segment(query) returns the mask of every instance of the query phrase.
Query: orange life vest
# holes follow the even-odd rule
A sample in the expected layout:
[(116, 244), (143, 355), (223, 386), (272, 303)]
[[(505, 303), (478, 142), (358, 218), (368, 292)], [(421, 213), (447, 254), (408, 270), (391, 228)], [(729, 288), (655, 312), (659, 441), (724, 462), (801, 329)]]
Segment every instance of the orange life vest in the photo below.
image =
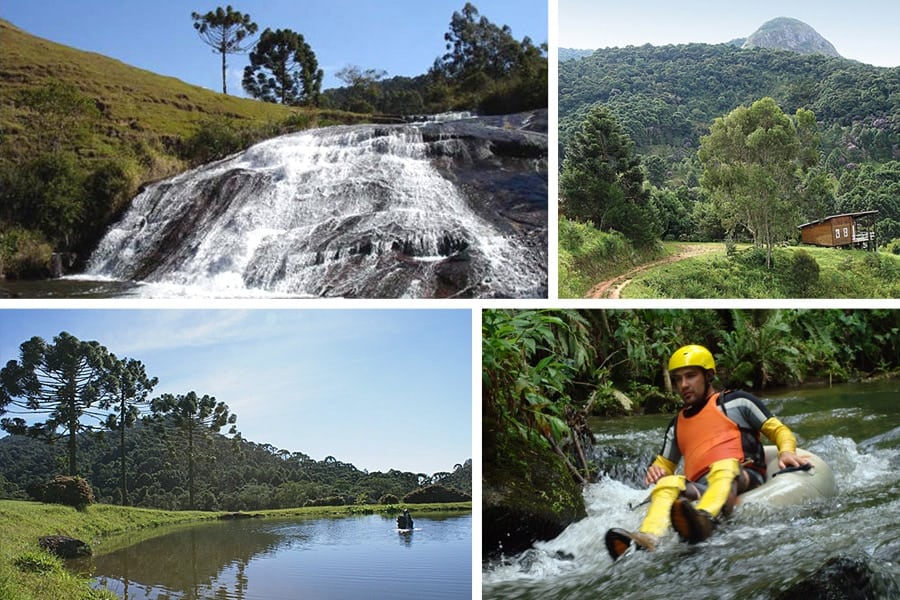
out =
[(744, 455), (740, 429), (737, 424), (726, 416), (718, 406), (719, 393), (714, 393), (698, 413), (690, 417), (684, 417), (684, 408), (678, 413), (676, 425), (676, 442), (685, 462), (684, 472), (689, 480), (697, 481), (707, 473), (711, 464), (721, 459), (734, 458), (743, 463)]

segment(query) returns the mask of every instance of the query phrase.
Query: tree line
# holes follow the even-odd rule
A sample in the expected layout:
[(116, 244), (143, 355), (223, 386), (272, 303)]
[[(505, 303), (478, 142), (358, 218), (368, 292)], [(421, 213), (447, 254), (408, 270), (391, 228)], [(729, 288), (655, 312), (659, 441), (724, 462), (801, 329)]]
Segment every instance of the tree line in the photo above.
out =
[[(438, 485), (471, 495), (471, 462), (454, 466), (454, 470), (430, 475), (398, 472), (368, 473), (330, 457), (318, 462), (301, 453), (294, 453), (244, 440), (236, 430), (237, 417), (222, 400), (196, 393), (151, 395), (159, 380), (148, 375), (142, 362), (129, 358), (120, 359), (96, 341), (82, 341), (63, 331), (49, 343), (37, 336), (21, 344), (19, 360), (10, 360), (0, 372), (0, 416), (0, 427), (11, 435), (0, 440), (0, 462), (3, 466), (0, 495), (23, 498), (29, 485), (45, 481), (60, 471), (88, 478), (99, 501), (171, 509), (190, 508), (240, 510), (302, 506), (310, 502), (371, 504), (383, 499), (401, 499), (428, 486)], [(65, 448), (64, 456), (58, 455), (57, 442)]]
[(591, 438), (585, 420), (592, 415), (622, 414), (627, 403), (633, 412), (670, 412), (679, 405), (668, 378), (667, 361), (674, 349), (691, 342), (707, 346), (716, 358), (718, 386), (758, 390), (813, 381), (839, 382), (872, 376), (896, 376), (900, 367), (900, 314), (891, 310), (700, 310), (662, 309), (658, 310), (487, 310), (482, 320), (483, 425), (486, 445), (496, 449), (515, 446), (521, 441), (553, 450), (577, 478), (588, 479), (590, 467), (584, 457), (583, 440)]
[(293, 105), (319, 106), (368, 113), (378, 112), (402, 115), (438, 112), (446, 110), (477, 110), (498, 114), (547, 106), (547, 74), (546, 45), (536, 46), (528, 36), (517, 41), (508, 25), (498, 26), (480, 14), (476, 6), (467, 2), (461, 10), (453, 13), (448, 31), (444, 36), (447, 52), (436, 59), (427, 73), (416, 78), (398, 77), (387, 80), (387, 71), (347, 64), (336, 75), (346, 86), (323, 95), (321, 88), (324, 72), (319, 67), (315, 53), (302, 34), (289, 29), (266, 29), (254, 40), (259, 27), (249, 16), (228, 6), (204, 13), (192, 12), (193, 25), (201, 40), (221, 55), (223, 93), (227, 93), (226, 72), (226, 54), (249, 53), (249, 65), (244, 68), (242, 86), (251, 97), (265, 101)]

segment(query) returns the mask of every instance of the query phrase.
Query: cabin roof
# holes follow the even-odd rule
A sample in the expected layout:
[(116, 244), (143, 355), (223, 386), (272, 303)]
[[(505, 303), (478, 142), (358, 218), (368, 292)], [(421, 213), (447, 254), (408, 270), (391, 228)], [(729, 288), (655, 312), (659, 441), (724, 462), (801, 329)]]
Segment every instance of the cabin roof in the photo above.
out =
[(854, 218), (868, 215), (877, 214), (878, 210), (869, 210), (871, 211), (866, 211), (833, 215), (827, 216), (821, 219), (803, 224), (798, 226), (798, 230), (812, 225), (820, 224), (839, 217), (852, 217)]

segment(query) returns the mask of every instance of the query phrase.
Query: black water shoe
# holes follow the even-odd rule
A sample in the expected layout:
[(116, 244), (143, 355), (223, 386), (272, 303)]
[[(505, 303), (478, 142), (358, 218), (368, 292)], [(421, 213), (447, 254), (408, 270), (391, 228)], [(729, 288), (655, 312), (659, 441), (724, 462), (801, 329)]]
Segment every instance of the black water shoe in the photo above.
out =
[(671, 517), (672, 524), (675, 529), (684, 540), (692, 544), (698, 543), (710, 537), (714, 528), (714, 522), (711, 516), (705, 511), (696, 509), (690, 501), (678, 498), (672, 506)]
[(628, 550), (633, 541), (637, 548), (643, 550), (651, 551), (655, 550), (657, 543), (656, 537), (648, 533), (636, 532), (631, 532), (618, 528), (612, 528), (606, 532), (605, 538), (605, 542), (607, 549), (614, 561)]

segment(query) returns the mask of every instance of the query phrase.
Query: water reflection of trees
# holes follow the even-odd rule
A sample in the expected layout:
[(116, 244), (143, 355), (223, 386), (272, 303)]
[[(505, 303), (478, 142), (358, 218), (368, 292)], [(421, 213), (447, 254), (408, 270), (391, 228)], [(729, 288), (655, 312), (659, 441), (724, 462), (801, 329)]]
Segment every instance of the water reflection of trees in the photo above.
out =
[(182, 600), (191, 600), (207, 597), (213, 592), (216, 598), (245, 599), (248, 582), (246, 567), (254, 557), (271, 554), (293, 542), (296, 536), (254, 523), (237, 522), (203, 525), (146, 540), (128, 548), (94, 559), (92, 577), (123, 581), (125, 588), (119, 592), (127, 599), (141, 596), (130, 595), (131, 587), (143, 591), (146, 598), (155, 589), (158, 599), (178, 598)]

